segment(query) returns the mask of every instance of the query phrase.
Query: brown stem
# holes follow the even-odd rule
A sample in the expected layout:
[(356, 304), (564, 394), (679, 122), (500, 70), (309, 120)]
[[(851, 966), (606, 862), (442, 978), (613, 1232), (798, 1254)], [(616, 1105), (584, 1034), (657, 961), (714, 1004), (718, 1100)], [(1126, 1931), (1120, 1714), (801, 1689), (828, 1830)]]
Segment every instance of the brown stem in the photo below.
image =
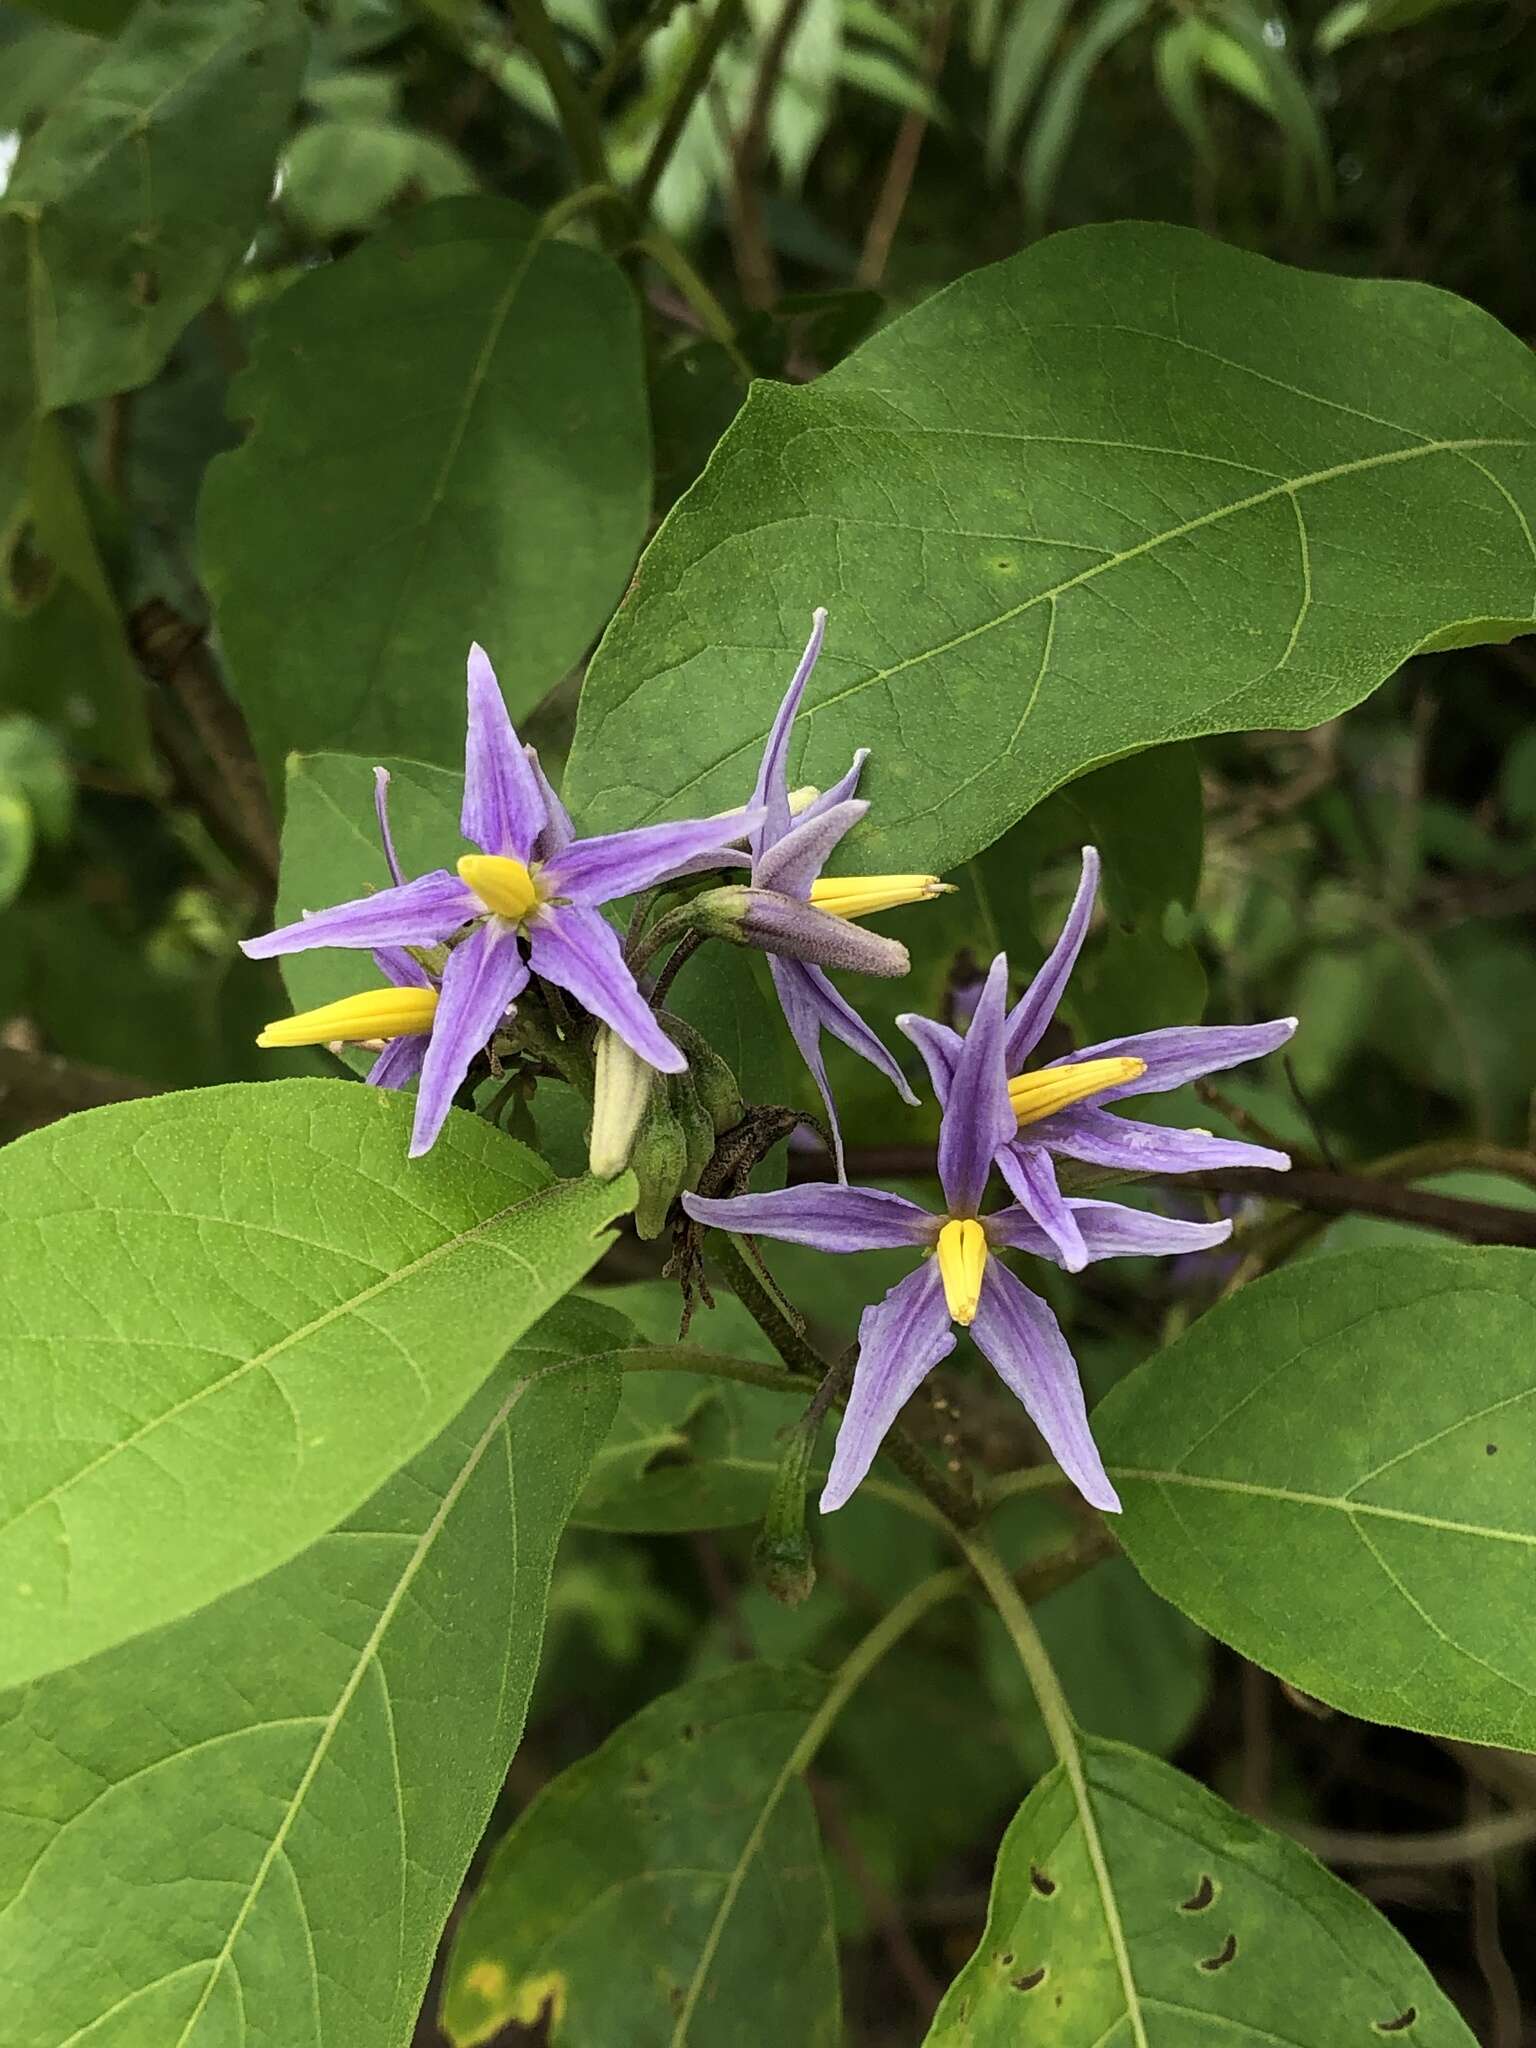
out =
[[(927, 112), (916, 106), (903, 115), (870, 223), (853, 281), (863, 288), (875, 288), (884, 274), (893, 242), (907, 203), (928, 122)], [(949, 42), (953, 13), (947, 0), (934, 13), (922, 57), (920, 78), (931, 91), (939, 77)]]
[(753, 308), (771, 308), (781, 294), (776, 260), (767, 236), (758, 184), (770, 110), (788, 47), (808, 0), (784, 0), (763, 46), (747, 114), (732, 148), (732, 215), (734, 223), (738, 277), (744, 301)]
[(707, 85), (721, 47), (741, 16), (744, 0), (719, 0), (694, 47), (691, 57), (666, 112), (631, 194), (635, 215), (643, 222), (648, 218), (659, 183), (696, 102)]

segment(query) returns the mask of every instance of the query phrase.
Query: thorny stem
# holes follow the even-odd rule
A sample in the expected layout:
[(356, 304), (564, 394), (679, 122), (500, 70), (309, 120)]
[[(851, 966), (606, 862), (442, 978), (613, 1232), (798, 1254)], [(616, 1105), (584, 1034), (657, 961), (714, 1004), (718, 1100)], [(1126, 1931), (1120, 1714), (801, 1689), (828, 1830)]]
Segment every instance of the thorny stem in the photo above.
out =
[[(809, 1381), (812, 1393), (822, 1383), (829, 1369), (813, 1344), (792, 1324), (757, 1277), (735, 1239), (717, 1231), (711, 1239), (711, 1247), (734, 1292), (775, 1349), (801, 1382)], [(972, 1496), (948, 1479), (898, 1425), (887, 1434), (881, 1449), (957, 1531), (971, 1527), (979, 1519), (980, 1508)]]
[(631, 193), (635, 212), (643, 219), (649, 215), (658, 186), (694, 106), (706, 86), (720, 50), (742, 14), (743, 0), (718, 0), (713, 12), (702, 30)]

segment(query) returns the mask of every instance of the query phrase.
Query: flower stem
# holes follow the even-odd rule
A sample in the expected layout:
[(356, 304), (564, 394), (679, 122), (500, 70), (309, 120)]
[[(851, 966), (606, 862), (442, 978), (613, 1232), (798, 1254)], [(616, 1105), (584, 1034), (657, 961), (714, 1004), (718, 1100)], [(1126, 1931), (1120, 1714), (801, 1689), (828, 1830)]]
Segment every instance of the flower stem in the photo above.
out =
[(643, 219), (649, 215), (658, 185), (694, 106), (706, 86), (720, 50), (742, 13), (743, 0), (719, 0), (702, 32), (671, 101), (631, 194), (636, 213)]
[[(734, 1292), (782, 1359), (795, 1375), (819, 1387), (830, 1368), (814, 1346), (790, 1321), (751, 1268), (750, 1263), (732, 1236), (717, 1232), (711, 1238), (711, 1247)], [(977, 1523), (981, 1510), (974, 1497), (940, 1472), (913, 1439), (896, 1424), (887, 1434), (880, 1448), (959, 1533)], [(846, 1393), (839, 1398), (839, 1405), (846, 1404)]]
[(597, 114), (567, 62), (558, 33), (541, 0), (508, 0), (508, 13), (520, 37), (544, 77), (560, 118), (563, 133), (585, 187), (608, 187), (612, 182)]

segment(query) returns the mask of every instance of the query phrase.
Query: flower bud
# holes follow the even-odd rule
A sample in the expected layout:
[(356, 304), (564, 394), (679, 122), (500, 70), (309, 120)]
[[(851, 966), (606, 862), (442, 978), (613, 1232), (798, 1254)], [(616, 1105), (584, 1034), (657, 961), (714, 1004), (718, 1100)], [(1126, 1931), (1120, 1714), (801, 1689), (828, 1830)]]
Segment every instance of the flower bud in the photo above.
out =
[(695, 1189), (714, 1152), (716, 1135), (712, 1119), (701, 1103), (691, 1071), (667, 1077), (669, 1105), (683, 1133), (685, 1148), (685, 1165), (682, 1185), (690, 1190)]
[(599, 1024), (594, 1045), (594, 1090), (588, 1166), (595, 1177), (605, 1180), (614, 1178), (627, 1166), (656, 1078), (655, 1071), (606, 1024)]
[(668, 1089), (653, 1086), (629, 1160), (639, 1185), (634, 1217), (637, 1234), (644, 1240), (654, 1239), (664, 1231), (670, 1209), (682, 1188), (687, 1166), (687, 1145), (684, 1131), (670, 1105)]
[(707, 936), (801, 960), (835, 971), (857, 972), (892, 978), (907, 974), (911, 961), (904, 945), (779, 891), (732, 884), (703, 893), (686, 907), (690, 922)]
[(772, 1598), (791, 1608), (806, 1599), (815, 1585), (816, 1572), (806, 1525), (806, 1499), (810, 1465), (820, 1427), (820, 1417), (803, 1419), (790, 1431), (775, 1475), (763, 1523), (754, 1544), (752, 1558), (755, 1574)]
[(699, 1101), (709, 1115), (717, 1136), (735, 1127), (745, 1114), (745, 1106), (734, 1071), (692, 1024), (666, 1010), (656, 1012), (661, 1026), (688, 1057), (692, 1082)]

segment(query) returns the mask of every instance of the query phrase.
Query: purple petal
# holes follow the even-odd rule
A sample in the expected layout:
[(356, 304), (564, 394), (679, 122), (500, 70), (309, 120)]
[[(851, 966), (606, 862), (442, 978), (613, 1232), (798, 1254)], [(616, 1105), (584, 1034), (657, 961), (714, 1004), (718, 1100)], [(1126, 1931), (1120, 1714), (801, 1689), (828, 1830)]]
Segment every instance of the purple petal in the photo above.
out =
[(376, 815), (385, 857), (393, 883), (397, 886), (403, 885), (405, 879), (396, 854), (389, 821), (388, 795), (391, 779), (389, 771), (377, 765), (374, 770), (375, 800)]
[(1206, 1075), (1266, 1055), (1287, 1042), (1298, 1027), (1294, 1017), (1248, 1026), (1209, 1026), (1175, 1027), (1118, 1038), (1085, 1048), (1049, 1065), (1058, 1066), (1102, 1057), (1127, 1056), (1146, 1061), (1146, 1072), (1136, 1079), (1104, 1090), (1093, 1099), (1098, 1103), (1170, 1090)]
[(1209, 1224), (1177, 1219), (1111, 1202), (1075, 1198), (1071, 1204), (1091, 1259), (1135, 1255), (1165, 1256), (1205, 1250), (1225, 1242), (1234, 1228), (1229, 1218)]
[(813, 611), (813, 627), (807, 645), (769, 731), (753, 797), (753, 807), (763, 809), (765, 817), (750, 829), (750, 844), (754, 857), (776, 842), (789, 828), (791, 820), (788, 801), (787, 758), (791, 729), (807, 683), (820, 652), (828, 618), (824, 607)]
[(536, 781), (545, 812), (546, 823), (534, 846), (534, 852), (541, 860), (547, 860), (570, 844), (576, 834), (570, 815), (545, 774), (536, 748), (525, 743), (523, 750)]
[(1178, 1173), (1241, 1167), (1286, 1170), (1290, 1165), (1289, 1155), (1269, 1148), (1136, 1121), (1089, 1105), (1076, 1105), (1030, 1126), (1033, 1142), (1085, 1163), (1145, 1173)]
[(393, 1089), (404, 1087), (420, 1075), (430, 1041), (426, 1034), (412, 1034), (391, 1039), (379, 1055), (366, 1078), (368, 1085)]
[(380, 971), (395, 986), (412, 986), (431, 989), (436, 986), (434, 979), (412, 954), (399, 947), (380, 947), (373, 950), (373, 960)]
[(858, 972), (886, 978), (898, 978), (910, 970), (910, 957), (904, 944), (849, 920), (817, 908), (795, 896), (755, 887), (739, 892), (744, 899), (739, 928), (748, 942), (768, 953), (812, 963), (841, 972)]
[(820, 1049), (820, 1037), (823, 1027), (888, 1077), (906, 1102), (915, 1107), (917, 1101), (900, 1069), (880, 1039), (841, 996), (818, 967), (804, 962), (768, 955), (769, 967), (787, 1024), (822, 1098), (833, 1140), (834, 1159), (839, 1181), (845, 1180), (845, 1160), (839, 1120)]
[(835, 1253), (902, 1248), (932, 1244), (940, 1221), (897, 1194), (843, 1184), (808, 1184), (768, 1193), (713, 1200), (684, 1193), (682, 1200), (686, 1212), (696, 1220), (724, 1230), (757, 1235)]
[(996, 1257), (987, 1261), (979, 1306), (971, 1330), (976, 1343), (1003, 1382), (1019, 1398), (1064, 1473), (1090, 1504), (1104, 1511), (1118, 1511), (1121, 1503), (1106, 1473), (1090, 1432), (1076, 1362), (1050, 1307), (1029, 1291)]
[(513, 727), (488, 656), (477, 642), (470, 650), (467, 669), (467, 721), (465, 782), (461, 814), (462, 835), (487, 853), (529, 861), (537, 841), (549, 822), (540, 776), (535, 773)]
[(799, 825), (819, 816), (850, 798), (856, 793), (863, 769), (870, 756), (870, 749), (863, 747), (857, 749), (850, 767), (840, 779), (800, 811), (794, 822)]
[(821, 1513), (831, 1513), (845, 1503), (868, 1472), (881, 1443), (905, 1403), (929, 1372), (955, 1348), (955, 1340), (935, 1258), (925, 1258), (921, 1267), (893, 1287), (880, 1303), (865, 1310), (859, 1326), (859, 1351), (850, 1398), (839, 1428), (834, 1456), (820, 1501)]
[(953, 1075), (963, 1041), (958, 1033), (942, 1023), (913, 1013), (903, 1013), (896, 1018), (897, 1026), (918, 1049), (925, 1063), (942, 1111), (947, 1105)]
[(868, 802), (854, 798), (801, 817), (753, 864), (753, 885), (806, 900), (827, 859), (843, 837), (868, 812)]
[(1016, 1135), (1018, 1124), (1008, 1096), (1004, 1054), (1007, 960), (1001, 953), (993, 961), (974, 1018), (961, 1045), (944, 1110), (938, 1149), (939, 1171), (951, 1216), (975, 1216), (986, 1186), (995, 1153)]
[(439, 944), (484, 908), (459, 878), (439, 869), (401, 886), (307, 915), (299, 921), (241, 943), (241, 948), (250, 958), (264, 958), (327, 947), (371, 949), (377, 947)]
[(995, 1160), (1008, 1186), (1048, 1240), (1053, 1255), (1067, 1271), (1080, 1271), (1087, 1262), (1089, 1255), (1071, 1203), (1061, 1196), (1050, 1156), (1042, 1147), (1014, 1142), (1002, 1147)]
[(608, 1024), (642, 1060), (664, 1073), (684, 1072), (687, 1058), (663, 1032), (623, 958), (619, 937), (596, 910), (574, 905), (549, 906), (534, 919), (528, 929), (533, 972), (569, 991), (590, 1014)]
[(529, 980), (529, 969), (521, 954), (516, 933), (491, 918), (451, 952), (444, 970), (441, 996), (423, 1064), (409, 1153), (418, 1158), (431, 1147), (475, 1056), (487, 1045), (503, 1016)]
[(1082, 849), (1082, 872), (1074, 900), (1054, 948), (1008, 1019), (1007, 1068), (1010, 1075), (1018, 1074), (1052, 1019), (1082, 947), (1091, 919), (1100, 873), (1100, 858), (1095, 848)]
[(653, 825), (576, 841), (550, 859), (541, 877), (556, 894), (588, 907), (631, 895), (684, 872), (699, 872), (704, 866), (736, 864), (742, 856), (727, 843), (728, 825), (711, 819)]

